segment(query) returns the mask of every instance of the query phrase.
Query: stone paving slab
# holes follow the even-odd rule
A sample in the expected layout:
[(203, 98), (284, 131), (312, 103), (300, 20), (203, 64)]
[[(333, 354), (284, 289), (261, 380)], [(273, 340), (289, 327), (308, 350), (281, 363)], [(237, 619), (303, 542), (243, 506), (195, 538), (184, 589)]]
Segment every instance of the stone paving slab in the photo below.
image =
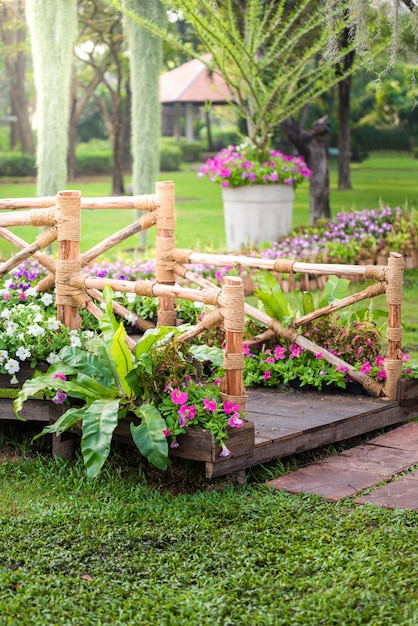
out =
[[(366, 444), (352, 448), (322, 461), (300, 469), (268, 482), (269, 486), (276, 490), (282, 489), (292, 494), (303, 493), (312, 493), (333, 501), (346, 497), (353, 497), (362, 490), (377, 485), (418, 464), (418, 422), (411, 422), (371, 440)], [(379, 488), (367, 495), (353, 500), (358, 504), (370, 503), (389, 508), (402, 508), (418, 510), (418, 471), (414, 471)]]
[(372, 504), (381, 506), (385, 508), (392, 509), (396, 508), (414, 510), (418, 510), (418, 473), (415, 473), (415, 476), (407, 475), (386, 485), (379, 488), (367, 495), (354, 499), (355, 504)]
[(418, 422), (410, 422), (373, 439), (369, 440), (369, 444), (377, 445), (405, 450), (414, 450), (418, 451)]
[(359, 471), (348, 468), (347, 469), (341, 468), (337, 469), (329, 464), (319, 463), (305, 467), (268, 482), (268, 486), (272, 487), (275, 490), (283, 489), (289, 493), (293, 494), (302, 493), (311, 493), (332, 501), (337, 501), (342, 498), (355, 496), (358, 492), (375, 485), (384, 480), (383, 476), (367, 471)]

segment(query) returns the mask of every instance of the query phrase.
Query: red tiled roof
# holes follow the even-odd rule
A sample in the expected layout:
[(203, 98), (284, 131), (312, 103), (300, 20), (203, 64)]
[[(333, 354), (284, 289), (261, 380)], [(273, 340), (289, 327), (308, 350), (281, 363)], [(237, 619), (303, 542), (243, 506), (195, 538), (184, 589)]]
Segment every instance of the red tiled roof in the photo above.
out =
[[(210, 76), (207, 66), (201, 61), (197, 59), (192, 60), (166, 73), (161, 76), (159, 86), (161, 103), (179, 102), (188, 102), (201, 103), (208, 102), (223, 103), (232, 99), (229, 90), (222, 77), (214, 71)], [(209, 54), (201, 58), (210, 58)]]

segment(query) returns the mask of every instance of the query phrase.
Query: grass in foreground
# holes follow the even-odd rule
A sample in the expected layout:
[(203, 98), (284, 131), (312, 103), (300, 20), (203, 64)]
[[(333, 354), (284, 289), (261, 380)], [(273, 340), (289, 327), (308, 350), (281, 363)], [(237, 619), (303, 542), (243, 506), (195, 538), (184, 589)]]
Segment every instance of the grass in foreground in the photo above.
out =
[(0, 546), (0, 624), (91, 626), (96, 624), (203, 625), (223, 624), (276, 625), (303, 624), (328, 626), (334, 624), (413, 625), (418, 622), (418, 599), (414, 590), (417, 575), (416, 548), (417, 512), (390, 511), (371, 506), (360, 508), (347, 501), (334, 505), (312, 496), (291, 496), (254, 485), (175, 496), (152, 489), (134, 472), (109, 468), (96, 482), (87, 481), (79, 463), (58, 462), (39, 457), (0, 464), (0, 519), (2, 527)]

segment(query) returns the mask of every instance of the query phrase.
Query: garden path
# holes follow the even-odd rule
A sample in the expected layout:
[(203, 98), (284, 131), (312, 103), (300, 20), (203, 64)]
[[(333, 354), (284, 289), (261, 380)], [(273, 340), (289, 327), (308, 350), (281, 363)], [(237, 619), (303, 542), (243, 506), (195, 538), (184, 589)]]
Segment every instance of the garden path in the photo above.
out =
[(418, 422), (410, 422), (368, 441), (366, 444), (357, 446), (328, 458), (320, 462), (302, 468), (273, 480), (267, 484), (275, 490), (284, 490), (291, 494), (302, 493), (313, 493), (331, 501), (338, 501), (344, 498), (352, 498), (355, 504), (373, 504), (391, 509), (398, 508), (418, 510), (418, 470), (413, 468), (418, 465)]

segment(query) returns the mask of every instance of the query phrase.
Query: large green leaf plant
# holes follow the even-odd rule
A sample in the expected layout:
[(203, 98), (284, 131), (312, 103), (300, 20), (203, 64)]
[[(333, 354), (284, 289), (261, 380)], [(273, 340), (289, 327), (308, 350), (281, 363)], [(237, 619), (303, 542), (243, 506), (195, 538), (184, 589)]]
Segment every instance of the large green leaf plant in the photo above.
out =
[(14, 410), (17, 417), (27, 399), (39, 392), (52, 392), (73, 398), (77, 402), (84, 401), (83, 406), (73, 406), (63, 413), (57, 421), (43, 429), (41, 434), (52, 433), (59, 435), (81, 423), (81, 450), (88, 477), (97, 477), (109, 454), (113, 433), (120, 419), (130, 414), (140, 419), (130, 422), (130, 428), (133, 440), (142, 455), (158, 468), (164, 470), (168, 465), (168, 443), (165, 435), (166, 423), (157, 408), (149, 400), (151, 393), (145, 387), (149, 382), (152, 375), (152, 364), (149, 353), (154, 344), (175, 333), (175, 329), (164, 327), (148, 331), (138, 343), (133, 355), (126, 344), (126, 331), (122, 323), (118, 323), (112, 311), (112, 290), (105, 286), (106, 309), (99, 322), (101, 333), (98, 337), (94, 353), (75, 347), (64, 347), (59, 354), (60, 361), (50, 366), (45, 374), (37, 372), (31, 379), (25, 382), (14, 403)]

